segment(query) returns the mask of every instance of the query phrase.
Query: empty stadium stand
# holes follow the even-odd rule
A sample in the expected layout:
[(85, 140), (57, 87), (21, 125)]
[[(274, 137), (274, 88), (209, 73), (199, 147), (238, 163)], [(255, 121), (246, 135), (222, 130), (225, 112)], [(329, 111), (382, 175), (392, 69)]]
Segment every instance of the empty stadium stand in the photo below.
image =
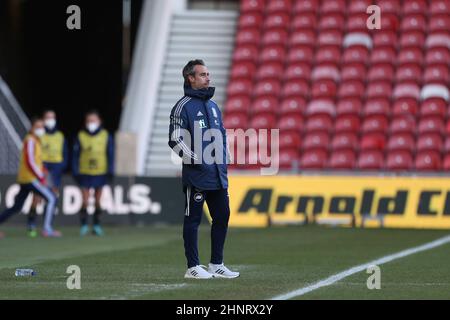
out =
[[(224, 111), (226, 128), (280, 128), (280, 167), (287, 170), (297, 163), (300, 169), (416, 171), (427, 172), (450, 170), (450, 106), (449, 102), (450, 72), (450, 0), (377, 0), (242, 0), (232, 66)], [(365, 24), (369, 15), (365, 10), (374, 3), (381, 8), (381, 29), (369, 30)], [(232, 165), (236, 170), (249, 167)]]

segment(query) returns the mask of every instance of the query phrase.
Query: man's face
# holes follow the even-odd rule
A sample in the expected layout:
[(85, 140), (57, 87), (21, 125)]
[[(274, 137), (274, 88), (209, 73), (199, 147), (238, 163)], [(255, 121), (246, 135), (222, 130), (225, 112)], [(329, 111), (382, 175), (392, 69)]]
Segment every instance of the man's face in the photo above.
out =
[(198, 89), (208, 88), (210, 83), (209, 72), (206, 66), (198, 65), (197, 64), (194, 68), (195, 74), (194, 76), (189, 76), (192, 88), (197, 90)]

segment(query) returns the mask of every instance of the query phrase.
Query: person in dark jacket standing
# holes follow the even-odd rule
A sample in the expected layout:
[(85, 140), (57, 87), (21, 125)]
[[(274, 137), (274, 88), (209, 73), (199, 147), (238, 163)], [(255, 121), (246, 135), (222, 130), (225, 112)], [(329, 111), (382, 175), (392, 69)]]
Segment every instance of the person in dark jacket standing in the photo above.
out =
[[(229, 278), (237, 278), (239, 274), (228, 269), (223, 263), (223, 252), (230, 214), (229, 203), (227, 171), (227, 155), (226, 132), (222, 122), (221, 112), (216, 103), (210, 99), (214, 96), (215, 87), (210, 87), (209, 71), (202, 60), (192, 60), (183, 68), (184, 88), (184, 96), (176, 103), (171, 112), (169, 131), (169, 145), (183, 160), (182, 174), (183, 190), (185, 194), (185, 212), (183, 230), (184, 245), (188, 268), (184, 278), (209, 279), (214, 277)], [(198, 253), (198, 231), (203, 211), (203, 205), (206, 200), (212, 218), (211, 241), (211, 259), (207, 269), (200, 264)]]

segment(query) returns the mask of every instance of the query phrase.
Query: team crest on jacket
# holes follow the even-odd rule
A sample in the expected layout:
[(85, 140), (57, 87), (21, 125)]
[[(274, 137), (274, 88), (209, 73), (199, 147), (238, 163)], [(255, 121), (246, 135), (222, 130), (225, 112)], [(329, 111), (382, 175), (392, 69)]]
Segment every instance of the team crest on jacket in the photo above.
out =
[(206, 128), (205, 120), (204, 119), (200, 119), (199, 122), (199, 128), (204, 129), (202, 128)]
[(197, 192), (194, 196), (194, 200), (197, 202), (199, 202), (203, 201), (203, 194), (199, 192), (198, 194)]

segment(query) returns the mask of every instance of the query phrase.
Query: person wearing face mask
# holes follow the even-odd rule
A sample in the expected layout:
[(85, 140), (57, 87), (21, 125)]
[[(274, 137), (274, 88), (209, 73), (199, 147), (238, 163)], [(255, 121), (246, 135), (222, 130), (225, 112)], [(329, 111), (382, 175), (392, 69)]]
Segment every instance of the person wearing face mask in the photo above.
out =
[(47, 186), (46, 181), (47, 175), (46, 170), (43, 164), (42, 156), (41, 139), (45, 133), (44, 123), (42, 119), (38, 118), (34, 118), (31, 122), (32, 126), (31, 129), (24, 139), (21, 154), (17, 179), (20, 189), (14, 200), (13, 206), (0, 213), (0, 225), (13, 215), (21, 210), (30, 192), (38, 195), (46, 201), (44, 225), (42, 236), (47, 237), (60, 237), (61, 233), (52, 228), (52, 222), (56, 204), (56, 196), (52, 190)]
[[(41, 137), (42, 153), (42, 157), (43, 163), (49, 175), (49, 185), (54, 193), (58, 196), (62, 175), (67, 165), (68, 153), (67, 141), (66, 140), (63, 133), (57, 129), (56, 113), (52, 110), (47, 110), (43, 112), (43, 117), (45, 129), (45, 134)], [(40, 200), (38, 197), (34, 197), (32, 206), (28, 216), (28, 222), (29, 236), (33, 238), (37, 236), (36, 227), (36, 207)]]
[(101, 215), (100, 201), (103, 187), (107, 184), (108, 178), (113, 176), (114, 170), (114, 144), (112, 136), (103, 128), (101, 119), (97, 111), (91, 111), (86, 114), (85, 121), (85, 128), (79, 131), (74, 143), (72, 167), (73, 174), (82, 189), (83, 201), (83, 206), (80, 215), (80, 220), (81, 224), (80, 235), (83, 236), (89, 232), (88, 221), (88, 214), (87, 209), (90, 189), (93, 189), (95, 193), (95, 208), (93, 220), (93, 234), (99, 236), (103, 236), (103, 231), (100, 224), (100, 213)]

